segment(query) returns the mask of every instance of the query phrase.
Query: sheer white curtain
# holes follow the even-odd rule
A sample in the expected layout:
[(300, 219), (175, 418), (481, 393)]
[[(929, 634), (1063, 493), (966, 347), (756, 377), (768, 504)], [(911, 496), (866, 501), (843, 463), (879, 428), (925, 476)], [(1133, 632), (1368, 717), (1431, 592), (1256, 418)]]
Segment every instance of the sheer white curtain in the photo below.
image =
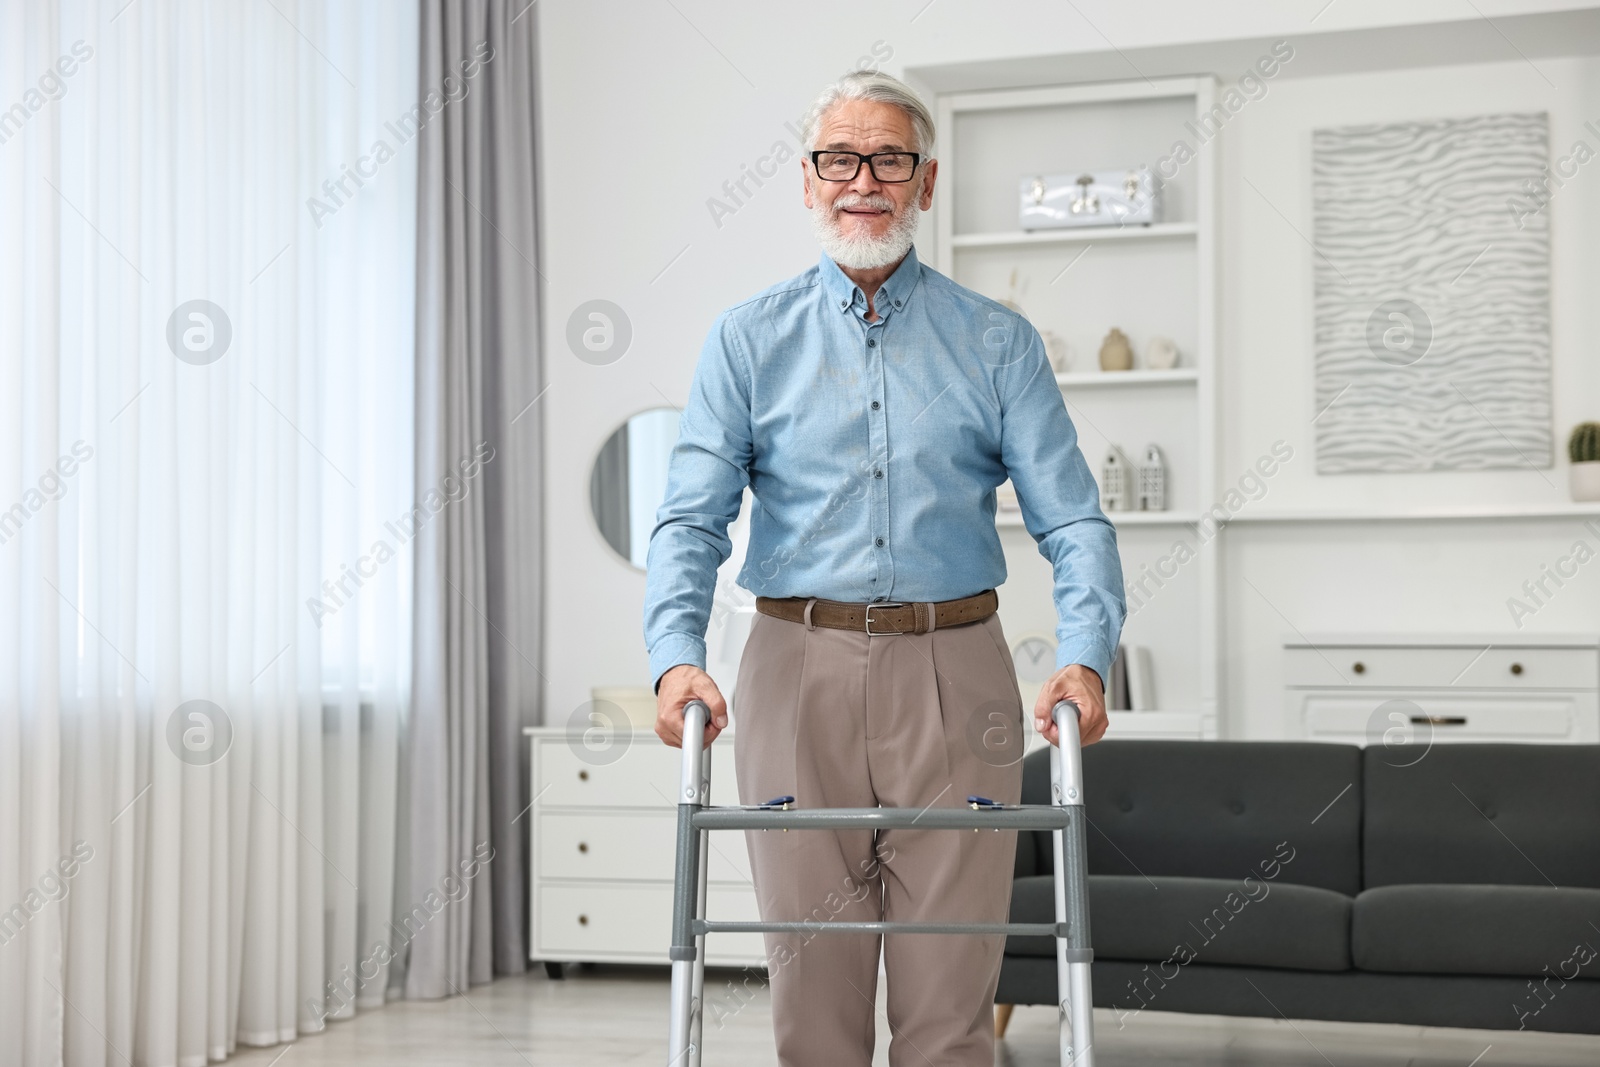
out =
[(406, 936), (395, 912), (396, 775), (410, 687), (412, 537), (429, 512), (413, 510), (412, 460), (417, 123), (433, 113), (418, 100), (416, 4), (396, 0), (209, 2), (173, 0), (0, 0), (0, 519), (0, 1064), (203, 1064), (245, 1044), (276, 1044), (383, 998)]

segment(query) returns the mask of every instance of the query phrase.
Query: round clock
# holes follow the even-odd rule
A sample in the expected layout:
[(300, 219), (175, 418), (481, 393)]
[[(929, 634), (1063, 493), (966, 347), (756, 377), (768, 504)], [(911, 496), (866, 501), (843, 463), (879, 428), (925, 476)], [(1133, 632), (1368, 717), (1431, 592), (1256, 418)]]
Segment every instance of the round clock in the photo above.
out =
[(1042, 684), (1056, 672), (1055, 661), (1057, 643), (1053, 636), (1041, 634), (1023, 634), (1012, 643), (1012, 658), (1019, 680), (1029, 683)]

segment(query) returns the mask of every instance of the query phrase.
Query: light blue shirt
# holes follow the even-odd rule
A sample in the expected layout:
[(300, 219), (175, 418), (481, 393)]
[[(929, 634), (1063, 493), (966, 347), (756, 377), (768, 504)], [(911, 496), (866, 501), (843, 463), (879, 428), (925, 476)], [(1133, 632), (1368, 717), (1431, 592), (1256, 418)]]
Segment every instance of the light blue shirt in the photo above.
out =
[(703, 347), (670, 459), (667, 488), (649, 541), (643, 623), (653, 686), (675, 664), (706, 665), (706, 636), (718, 568), (733, 550), (725, 530), (737, 517), (746, 484), (753, 496), (748, 549), (736, 583), (758, 596), (938, 602), (1001, 586), (1008, 573), (996, 521), (996, 486), (1011, 478), (1026, 528), (1052, 566), (1059, 667), (1083, 663), (1105, 680), (1127, 611), (1115, 529), (1106, 516), (1038, 332), (1026, 319), (921, 263), (913, 247), (873, 298), (878, 321), (868, 322), (865, 295), (830, 257), (719, 315)]

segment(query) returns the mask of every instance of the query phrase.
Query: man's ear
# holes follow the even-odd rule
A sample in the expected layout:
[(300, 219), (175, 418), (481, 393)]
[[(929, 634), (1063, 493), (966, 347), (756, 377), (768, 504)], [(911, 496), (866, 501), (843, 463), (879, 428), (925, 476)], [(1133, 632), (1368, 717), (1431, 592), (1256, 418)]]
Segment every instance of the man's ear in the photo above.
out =
[(803, 158), (800, 162), (802, 172), (803, 194), (803, 202), (808, 209), (813, 208), (811, 179), (809, 167), (807, 166), (806, 162)]

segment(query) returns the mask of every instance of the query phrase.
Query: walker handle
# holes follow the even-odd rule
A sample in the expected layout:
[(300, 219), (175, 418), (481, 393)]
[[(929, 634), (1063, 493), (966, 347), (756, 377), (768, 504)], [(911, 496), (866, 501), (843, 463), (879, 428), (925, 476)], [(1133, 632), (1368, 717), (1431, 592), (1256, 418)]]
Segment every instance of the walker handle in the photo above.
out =
[[(1054, 705), (1051, 716), (1058, 730), (1058, 746), (1065, 750), (1066, 739), (1070, 733), (1072, 749), (1077, 750), (1082, 746), (1079, 731), (1082, 712), (1076, 703), (1064, 698)], [(1067, 724), (1070, 720), (1070, 732)], [(1072, 716), (1068, 719), (1069, 711)]]
[(680, 786), (677, 804), (701, 804), (700, 787), (703, 779), (704, 729), (710, 715), (708, 706), (701, 698), (692, 698), (683, 706), (684, 722), (682, 736), (682, 753)]

